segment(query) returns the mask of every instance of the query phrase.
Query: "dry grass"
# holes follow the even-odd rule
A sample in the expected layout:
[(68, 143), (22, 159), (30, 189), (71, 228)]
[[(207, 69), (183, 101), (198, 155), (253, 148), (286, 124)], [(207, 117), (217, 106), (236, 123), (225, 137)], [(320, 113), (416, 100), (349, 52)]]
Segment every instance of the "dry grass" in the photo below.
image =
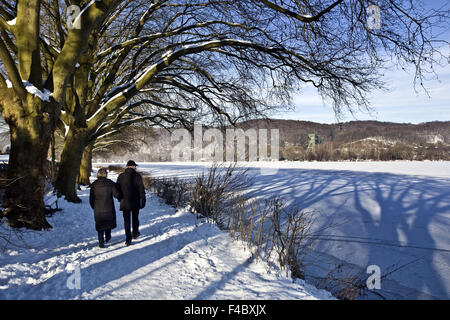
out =
[(225, 167), (215, 164), (210, 169), (207, 174), (202, 174), (195, 179), (190, 194), (190, 206), (193, 211), (201, 214), (205, 217), (214, 220), (222, 229), (226, 223), (227, 217), (225, 213), (231, 208), (238, 204), (241, 197), (241, 193), (250, 186), (251, 181), (247, 176), (247, 170), (237, 169), (235, 164)]

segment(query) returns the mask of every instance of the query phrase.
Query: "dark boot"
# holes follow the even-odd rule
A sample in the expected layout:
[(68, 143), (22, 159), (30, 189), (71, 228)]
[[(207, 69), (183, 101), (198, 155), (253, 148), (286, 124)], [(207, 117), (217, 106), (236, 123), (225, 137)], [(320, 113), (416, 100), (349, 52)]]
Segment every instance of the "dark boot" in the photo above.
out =
[(106, 230), (105, 233), (105, 242), (108, 243), (111, 238), (111, 230), (109, 229), (110, 230)]
[(138, 238), (140, 236), (139, 227), (139, 210), (133, 210), (132, 213), (132, 231), (133, 229), (132, 238), (134, 239)]
[(99, 246), (100, 248), (104, 248), (104, 231), (102, 230), (103, 231), (98, 231), (98, 236)]
[(132, 236), (133, 239), (135, 239), (139, 237), (140, 236), (140, 232), (134, 232)]

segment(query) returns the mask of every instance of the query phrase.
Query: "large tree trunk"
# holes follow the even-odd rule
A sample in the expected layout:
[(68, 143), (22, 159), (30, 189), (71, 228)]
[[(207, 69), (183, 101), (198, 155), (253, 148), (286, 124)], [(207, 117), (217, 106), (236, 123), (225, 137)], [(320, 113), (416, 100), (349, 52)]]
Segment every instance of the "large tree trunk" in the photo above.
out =
[(8, 224), (16, 228), (24, 227), (36, 230), (51, 228), (50, 224), (46, 221), (43, 197), (44, 196), (45, 180), (48, 164), (47, 157), (50, 140), (50, 128), (47, 121), (44, 121), (42, 117), (37, 115), (30, 115), (28, 116), (17, 117), (13, 120), (9, 118), (11, 145), (11, 149), (8, 170), (8, 184), (6, 188), (3, 204), (5, 208), (4, 214), (8, 219)]
[(79, 171), (78, 180), (78, 185), (86, 185), (84, 186), (90, 185), (90, 178), (92, 170), (92, 156), (93, 144), (90, 144), (84, 149), (82, 157), (81, 164)]
[(71, 129), (67, 137), (66, 138), (61, 156), (57, 179), (56, 180), (55, 187), (58, 195), (65, 196), (67, 201), (77, 203), (81, 202), (81, 200), (77, 195), (77, 177), (79, 173), (83, 152), (86, 147), (86, 137), (87, 135), (86, 130), (80, 129)]

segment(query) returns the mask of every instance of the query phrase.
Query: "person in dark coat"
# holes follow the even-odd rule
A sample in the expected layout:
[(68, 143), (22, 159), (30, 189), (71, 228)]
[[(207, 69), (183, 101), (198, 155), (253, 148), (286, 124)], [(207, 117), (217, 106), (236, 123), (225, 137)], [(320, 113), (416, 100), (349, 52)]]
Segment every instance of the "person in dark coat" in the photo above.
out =
[[(141, 175), (135, 171), (137, 165), (134, 161), (130, 160), (127, 164), (125, 171), (118, 176), (117, 183), (120, 189), (122, 196), (120, 203), (120, 210), (123, 212), (126, 240), (125, 244), (130, 246), (133, 237), (134, 240), (140, 235), (139, 230), (139, 210), (144, 208), (146, 203), (145, 189)], [(129, 224), (132, 220), (131, 226)], [(132, 232), (130, 231), (132, 226)]]
[(116, 215), (113, 197), (114, 197), (120, 200), (120, 191), (117, 185), (111, 180), (107, 178), (107, 171), (104, 167), (98, 170), (97, 177), (98, 179), (91, 184), (90, 195), (90, 207), (94, 210), (94, 214), (96, 229), (98, 232), (99, 247), (103, 248), (105, 239), (107, 243), (111, 238), (111, 229), (116, 228)]

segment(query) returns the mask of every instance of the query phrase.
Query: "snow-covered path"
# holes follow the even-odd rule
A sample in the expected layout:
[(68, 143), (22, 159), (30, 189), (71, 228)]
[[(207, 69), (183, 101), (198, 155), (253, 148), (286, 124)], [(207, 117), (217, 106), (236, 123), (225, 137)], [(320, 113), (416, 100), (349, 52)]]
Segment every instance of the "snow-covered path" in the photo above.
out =
[[(277, 276), (274, 272), (268, 273), (265, 263), (253, 261), (242, 243), (231, 240), (228, 234), (221, 231), (214, 225), (196, 220), (194, 215), (182, 210), (177, 212), (153, 195), (148, 195), (147, 206), (140, 214), (141, 236), (128, 247), (124, 245), (123, 219), (119, 211), (117, 217), (118, 227), (113, 231), (111, 240), (103, 250), (98, 246), (92, 211), (88, 204), (88, 189), (80, 192), (83, 204), (71, 204), (61, 200), (59, 205), (65, 209), (48, 220), (53, 226), (52, 231), (34, 232), (27, 231), (21, 235), (30, 248), (11, 248), (0, 255), (0, 299), (322, 299), (333, 298), (326, 292), (317, 290), (301, 281), (294, 283), (288, 278)], [(78, 290), (76, 279), (78, 273), (80, 281)]]

